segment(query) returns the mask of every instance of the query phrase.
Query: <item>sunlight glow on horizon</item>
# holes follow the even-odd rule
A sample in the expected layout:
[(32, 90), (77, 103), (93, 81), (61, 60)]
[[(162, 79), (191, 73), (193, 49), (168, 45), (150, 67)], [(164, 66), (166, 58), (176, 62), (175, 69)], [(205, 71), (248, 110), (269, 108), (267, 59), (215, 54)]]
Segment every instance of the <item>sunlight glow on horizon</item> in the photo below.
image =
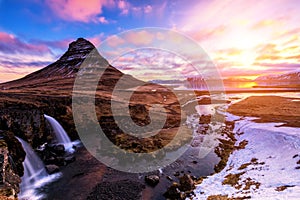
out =
[[(92, 0), (88, 5), (77, 0), (71, 0), (66, 4), (61, 0), (46, 0), (46, 5), (32, 0), (25, 3), (21, 1), (17, 4), (10, 1), (0, 1), (0, 16), (2, 20), (0, 24), (0, 82), (9, 81), (23, 76), (45, 66), (49, 63), (54, 62), (68, 47), (68, 43), (79, 37), (85, 37), (97, 45), (114, 34), (134, 28), (151, 27), (158, 27), (176, 30), (192, 38), (203, 48), (218, 67), (223, 78), (237, 79), (241, 78), (254, 79), (261, 75), (286, 73), (300, 68), (300, 22), (300, 5), (297, 0), (289, 0), (285, 1), (275, 0), (271, 2), (267, 0), (258, 1), (254, 0), (245, 1), (223, 0), (201, 1), (191, 0), (189, 4), (180, 1), (176, 2), (165, 0), (161, 2), (155, 1), (144, 2), (128, 0)], [(151, 43), (154, 37), (165, 37), (163, 36), (154, 36), (144, 30), (125, 38), (115, 37), (111, 45), (114, 53), (118, 53), (118, 46), (122, 44), (123, 40), (144, 44)], [(125, 73), (132, 73), (131, 69), (140, 70), (133, 59), (130, 63), (127, 59), (126, 68), (122, 69)], [(139, 71), (148, 79), (158, 79), (148, 71)], [(168, 65), (176, 65), (174, 73), (180, 72), (185, 67), (180, 68), (176, 62), (172, 63), (168, 61)], [(164, 78), (177, 79), (170, 70), (165, 73)], [(147, 64), (145, 60), (139, 60), (141, 65)]]

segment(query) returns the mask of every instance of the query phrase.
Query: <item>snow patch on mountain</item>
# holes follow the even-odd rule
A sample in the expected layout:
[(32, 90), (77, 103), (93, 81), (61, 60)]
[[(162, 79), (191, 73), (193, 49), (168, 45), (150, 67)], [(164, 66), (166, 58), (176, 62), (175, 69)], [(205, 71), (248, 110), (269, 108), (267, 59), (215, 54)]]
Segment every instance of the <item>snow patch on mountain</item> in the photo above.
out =
[(281, 74), (275, 74), (271, 75), (261, 76), (255, 79), (255, 81), (286, 81), (296, 82), (300, 82), (300, 69), (298, 69), (292, 72)]

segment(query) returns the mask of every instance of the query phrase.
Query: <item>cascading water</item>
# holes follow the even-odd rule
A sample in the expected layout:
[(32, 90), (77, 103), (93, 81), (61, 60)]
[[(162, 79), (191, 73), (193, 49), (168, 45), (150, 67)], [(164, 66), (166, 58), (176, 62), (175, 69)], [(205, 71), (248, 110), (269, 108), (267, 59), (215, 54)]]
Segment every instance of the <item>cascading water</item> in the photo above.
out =
[(21, 179), (22, 181), (20, 185), (20, 191), (19, 195), (18, 195), (20, 199), (41, 199), (39, 198), (43, 195), (37, 195), (35, 189), (40, 187), (47, 183), (52, 181), (60, 176), (60, 174), (58, 174), (48, 175), (47, 171), (46, 171), (44, 163), (42, 161), (27, 142), (19, 138), (17, 138), (22, 145), (25, 152), (26, 152), (26, 156), (24, 161), (23, 164), (24, 170), (24, 174)]
[(42, 178), (48, 176), (48, 174), (42, 161), (38, 156), (33, 150), (30, 145), (23, 140), (19, 138), (18, 139), (21, 143), (25, 152), (26, 152), (26, 156), (23, 164), (24, 168), (24, 174), (22, 178), (22, 181), (20, 187), (22, 192), (23, 191), (27, 189), (25, 188), (32, 185)]
[(56, 120), (52, 117), (45, 114), (44, 113), (44, 117), (47, 119), (51, 126), (54, 132), (57, 143), (62, 144), (64, 145), (66, 150), (70, 151), (72, 149), (73, 145), (69, 137), (66, 132), (57, 120)]

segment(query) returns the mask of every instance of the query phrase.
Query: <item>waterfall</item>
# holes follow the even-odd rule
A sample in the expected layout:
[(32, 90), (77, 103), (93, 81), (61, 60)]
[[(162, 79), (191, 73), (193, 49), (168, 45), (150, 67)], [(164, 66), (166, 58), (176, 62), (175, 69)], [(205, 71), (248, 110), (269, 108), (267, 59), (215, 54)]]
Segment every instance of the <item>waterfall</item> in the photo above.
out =
[(24, 169), (24, 173), (20, 187), (21, 191), (27, 190), (26, 189), (27, 187), (33, 185), (39, 180), (44, 177), (48, 176), (48, 174), (42, 161), (34, 151), (28, 143), (27, 143), (23, 140), (19, 138), (17, 138), (20, 142), (22, 144), (23, 148), (26, 153), (26, 155), (25, 159), (23, 163)]
[(64, 145), (66, 150), (71, 150), (73, 145), (69, 137), (66, 132), (57, 120), (56, 120), (52, 117), (45, 114), (44, 113), (44, 117), (47, 119), (51, 126), (54, 132), (57, 143), (62, 144)]
[(44, 163), (42, 161), (27, 142), (17, 137), (16, 137), (22, 145), (25, 152), (26, 152), (26, 156), (24, 161), (23, 164), (24, 170), (24, 174), (21, 179), (22, 181), (21, 180), (20, 188), (19, 199), (29, 199), (33, 200), (35, 199), (39, 199), (44, 195), (40, 194), (36, 194), (36, 189), (41, 187), (47, 183), (48, 183), (56, 179), (61, 175), (59, 174), (48, 175), (47, 171), (46, 171)]

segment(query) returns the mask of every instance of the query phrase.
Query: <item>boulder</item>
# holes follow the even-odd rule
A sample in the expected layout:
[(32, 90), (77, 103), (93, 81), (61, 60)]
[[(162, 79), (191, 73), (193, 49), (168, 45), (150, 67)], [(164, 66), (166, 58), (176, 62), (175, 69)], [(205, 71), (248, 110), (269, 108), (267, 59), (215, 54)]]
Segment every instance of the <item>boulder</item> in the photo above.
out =
[(145, 182), (149, 185), (153, 187), (157, 185), (159, 182), (160, 177), (156, 175), (148, 175), (150, 176), (145, 176)]
[(65, 153), (65, 149), (64, 145), (60, 144), (53, 146), (53, 152), (57, 154), (58, 155), (63, 155)]
[(190, 191), (194, 189), (195, 189), (195, 184), (191, 176), (187, 174), (184, 174), (183, 176), (179, 178), (180, 182), (180, 190), (183, 191)]
[(178, 183), (174, 182), (167, 190), (164, 194), (164, 196), (168, 199), (172, 199), (181, 200), (185, 199), (185, 193), (180, 191), (179, 187), (181, 186)]
[(51, 164), (50, 165), (46, 165), (45, 167), (47, 171), (49, 174), (53, 174), (59, 172), (59, 167), (57, 165)]

